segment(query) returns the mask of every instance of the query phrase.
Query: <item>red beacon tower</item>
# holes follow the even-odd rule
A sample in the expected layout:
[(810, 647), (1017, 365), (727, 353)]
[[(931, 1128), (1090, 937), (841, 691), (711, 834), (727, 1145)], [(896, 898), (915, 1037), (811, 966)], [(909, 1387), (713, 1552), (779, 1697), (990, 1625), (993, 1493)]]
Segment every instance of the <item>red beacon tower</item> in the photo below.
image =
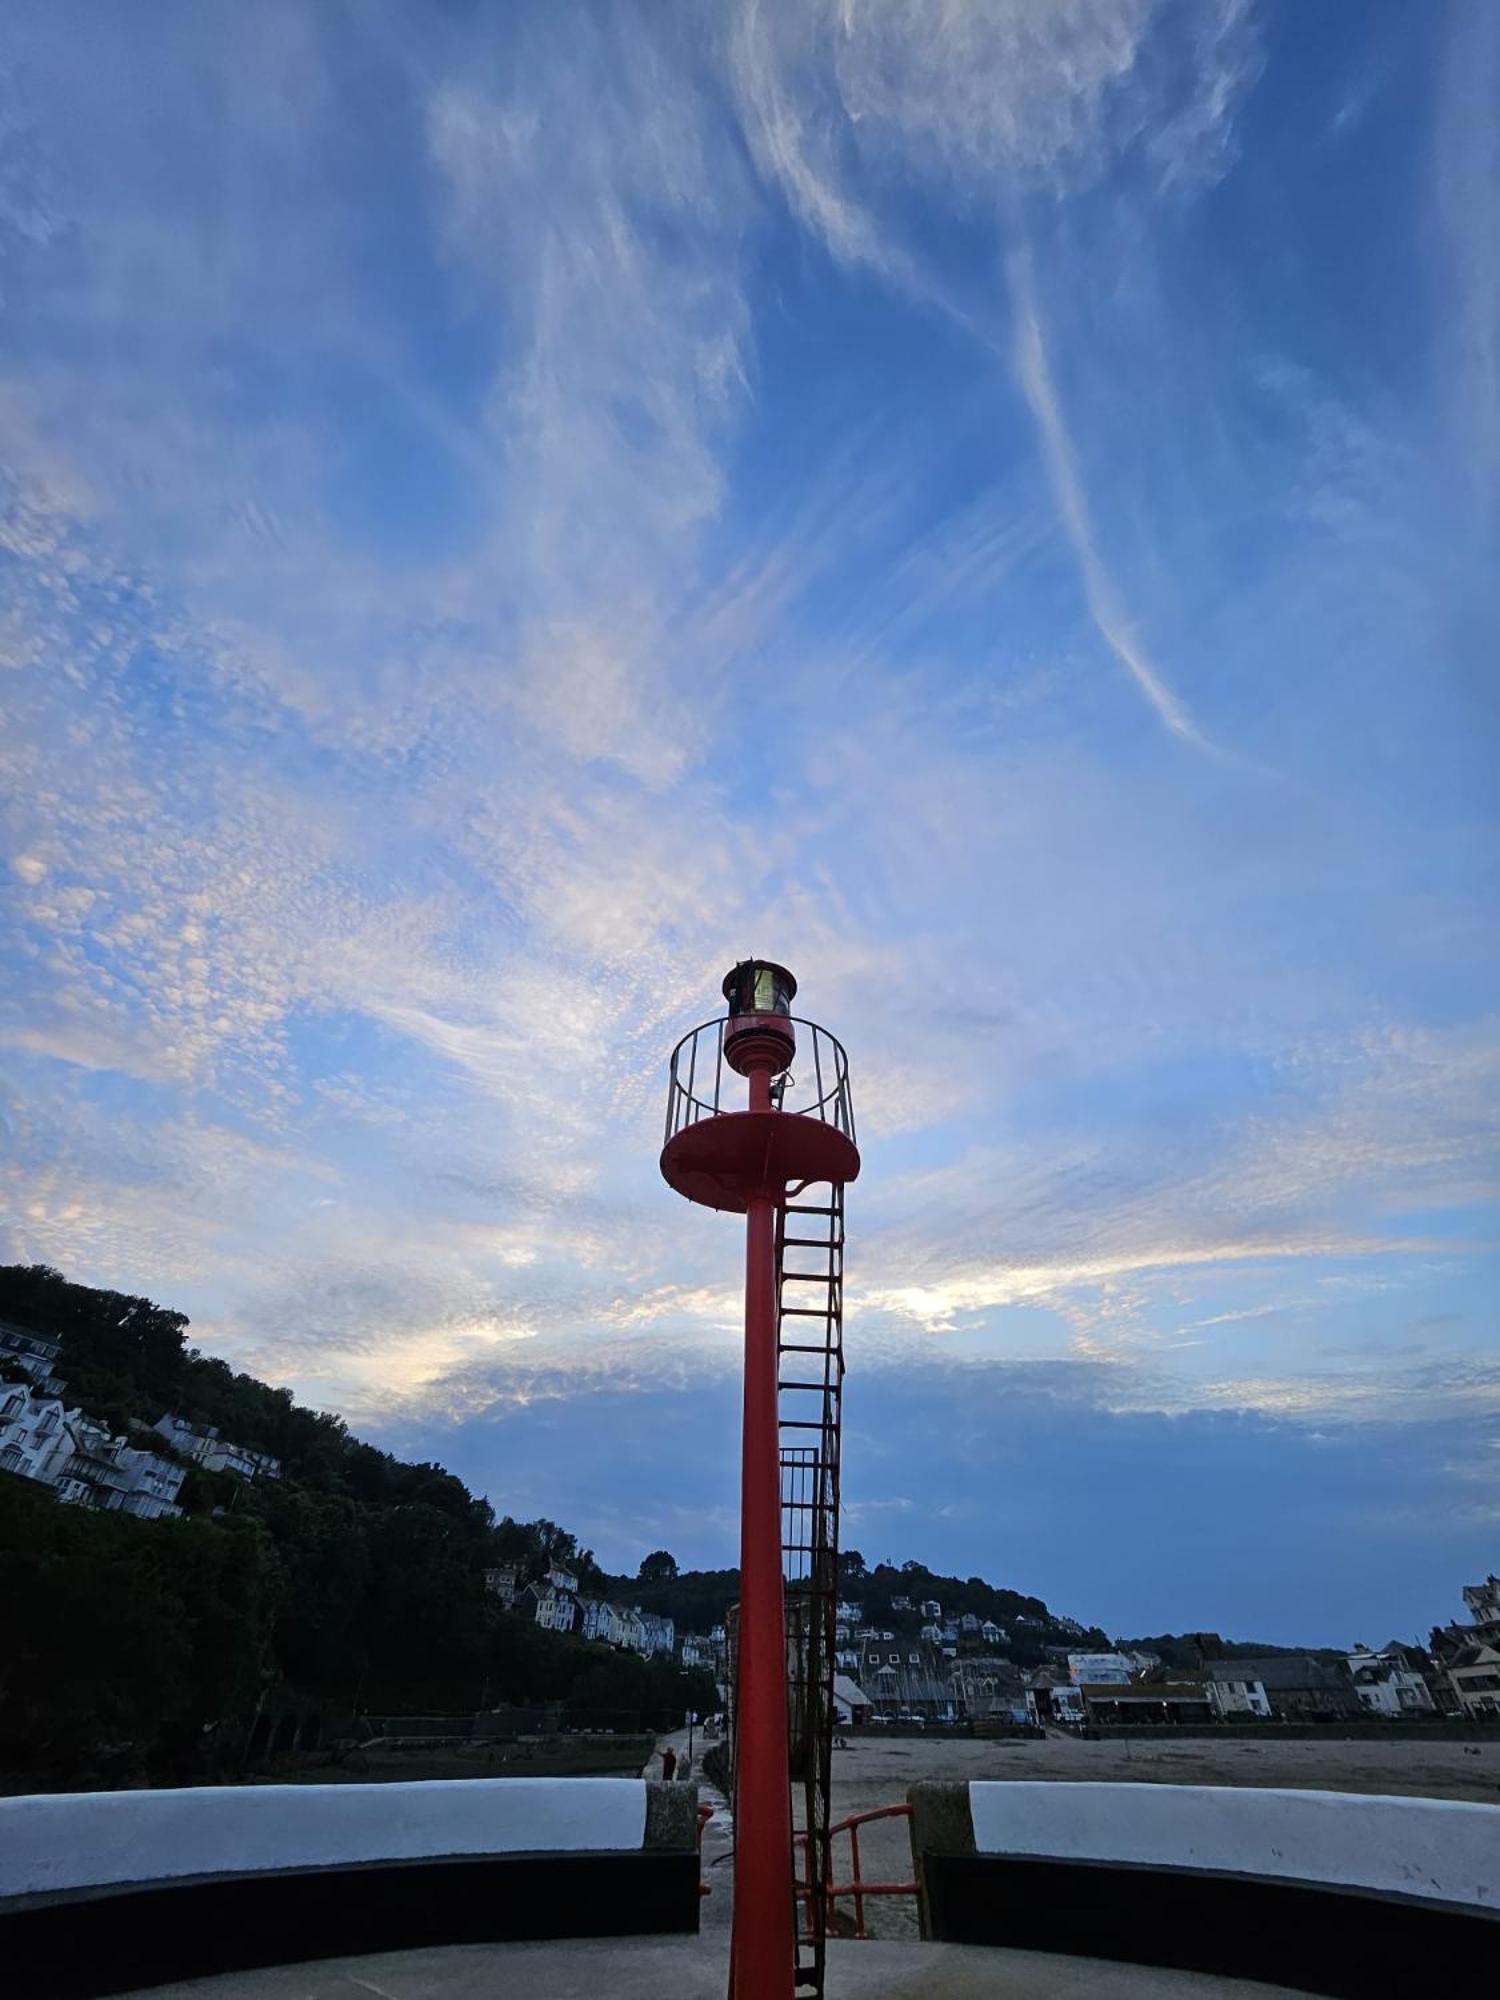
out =
[[(860, 1173), (846, 1055), (832, 1034), (791, 1014), (797, 981), (779, 964), (753, 959), (738, 963), (722, 982), (728, 1014), (691, 1031), (672, 1052), (662, 1171), (668, 1183), (690, 1201), (747, 1216), (740, 1599), (731, 1667), (735, 1841), (731, 2000), (790, 2000), (795, 1990), (822, 1993), (837, 1566), (845, 1185)], [(794, 1827), (789, 1778), (799, 1778), (804, 1800), (800, 1826)], [(747, 1103), (731, 1104), (734, 1076), (747, 1080)]]

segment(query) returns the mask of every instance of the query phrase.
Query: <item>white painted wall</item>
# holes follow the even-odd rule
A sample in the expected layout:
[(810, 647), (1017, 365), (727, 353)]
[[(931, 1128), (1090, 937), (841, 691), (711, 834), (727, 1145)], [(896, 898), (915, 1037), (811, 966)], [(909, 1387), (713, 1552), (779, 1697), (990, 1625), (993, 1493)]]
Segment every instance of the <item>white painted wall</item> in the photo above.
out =
[(0, 1897), (181, 1876), (459, 1855), (639, 1850), (645, 1841), (646, 1789), (643, 1781), (623, 1778), (513, 1779), (324, 1786), (262, 1786), (28, 1796), (0, 1799)]
[(970, 1785), (974, 1832), (979, 1852), (1228, 1871), (1406, 1894), (1500, 1910), (1500, 1806), (1418, 1798), (1295, 1790), (1119, 1784), (1017, 1782)]

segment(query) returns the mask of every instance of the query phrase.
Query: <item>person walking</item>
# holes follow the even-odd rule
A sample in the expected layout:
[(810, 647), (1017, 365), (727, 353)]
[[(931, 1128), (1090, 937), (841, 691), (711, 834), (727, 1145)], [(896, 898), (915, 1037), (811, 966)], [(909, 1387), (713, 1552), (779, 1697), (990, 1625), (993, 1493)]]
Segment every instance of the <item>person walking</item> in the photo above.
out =
[(672, 1745), (668, 1744), (661, 1753), (662, 1769), (662, 1778), (664, 1782), (672, 1782), (674, 1778), (677, 1764), (677, 1754)]

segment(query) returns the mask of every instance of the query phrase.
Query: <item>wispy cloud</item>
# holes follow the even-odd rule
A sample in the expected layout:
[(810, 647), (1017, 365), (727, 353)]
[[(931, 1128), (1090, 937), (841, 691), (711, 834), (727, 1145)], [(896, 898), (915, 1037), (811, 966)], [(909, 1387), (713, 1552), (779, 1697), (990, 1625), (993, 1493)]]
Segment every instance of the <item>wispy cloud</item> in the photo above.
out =
[(1017, 252), (1008, 265), (1015, 307), (1015, 364), (1018, 378), (1037, 426), (1053, 491), (1081, 572), (1090, 613), (1105, 642), (1164, 725), (1177, 737), (1199, 745), (1203, 741), (1184, 707), (1166, 685), (1134, 630), (1119, 592), (1100, 555), (1074, 445), (1065, 420), (1053, 376), (1028, 256)]

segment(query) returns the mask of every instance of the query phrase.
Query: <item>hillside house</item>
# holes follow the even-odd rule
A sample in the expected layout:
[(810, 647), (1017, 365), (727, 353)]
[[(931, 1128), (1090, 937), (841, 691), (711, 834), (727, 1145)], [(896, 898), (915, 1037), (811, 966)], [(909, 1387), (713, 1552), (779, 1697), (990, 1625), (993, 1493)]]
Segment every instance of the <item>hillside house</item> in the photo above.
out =
[(52, 1485), (56, 1468), (71, 1452), (73, 1445), (67, 1425), (69, 1418), (78, 1419), (78, 1411), (68, 1412), (58, 1397), (47, 1395), (29, 1383), (0, 1384), (0, 1470)]
[(574, 1631), (578, 1615), (578, 1601), (572, 1594), (558, 1590), (548, 1581), (528, 1585), (518, 1601), (518, 1608), (530, 1614), (541, 1629), (561, 1633)]
[(179, 1415), (163, 1414), (151, 1428), (176, 1450), (210, 1473), (226, 1473), (248, 1483), (258, 1477), (280, 1478), (281, 1463), (274, 1457), (223, 1439), (217, 1426), (195, 1424)]
[(61, 1349), (61, 1342), (6, 1321), (0, 1321), (0, 1364), (7, 1364), (6, 1372), (21, 1371), (33, 1382), (39, 1392), (48, 1395), (60, 1395), (65, 1385), (58, 1379), (57, 1365)]
[(520, 1589), (520, 1564), (512, 1562), (486, 1568), (483, 1573), (485, 1591), (499, 1601), (501, 1608), (508, 1611), (514, 1609)]
[(184, 1468), (149, 1450), (135, 1448), (52, 1397), (40, 1395), (28, 1384), (0, 1385), (0, 1468), (51, 1487), (64, 1504), (82, 1505), (104, 1511), (122, 1511), (148, 1520), (180, 1514), (176, 1498), (185, 1477)]

